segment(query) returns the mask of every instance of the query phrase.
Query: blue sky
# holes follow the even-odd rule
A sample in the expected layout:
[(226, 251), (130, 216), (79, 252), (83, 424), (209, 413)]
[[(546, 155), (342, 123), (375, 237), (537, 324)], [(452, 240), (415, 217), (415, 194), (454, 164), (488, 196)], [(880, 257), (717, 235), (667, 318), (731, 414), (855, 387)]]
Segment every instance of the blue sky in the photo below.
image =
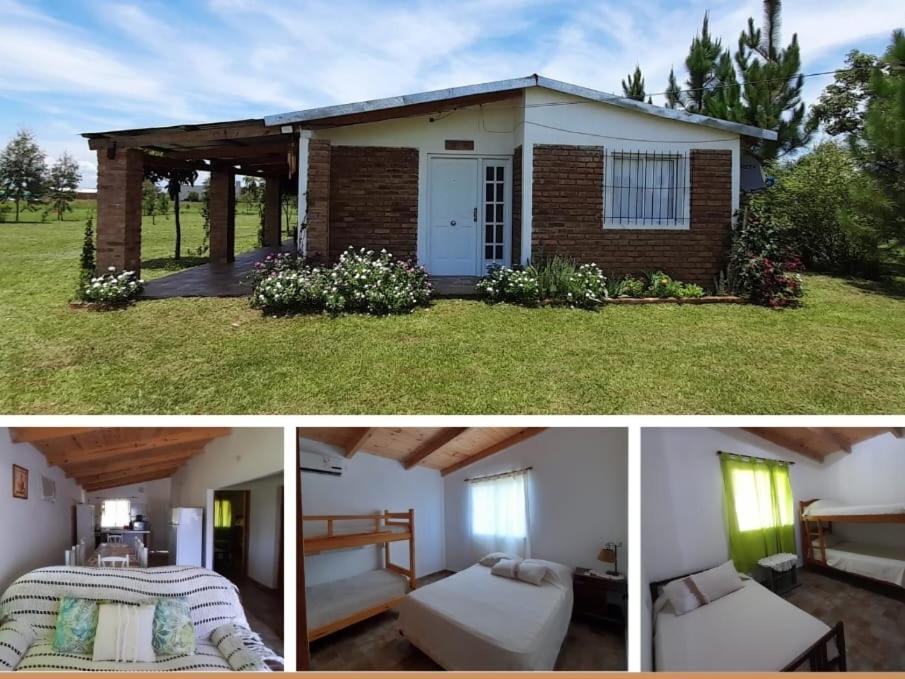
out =
[[(0, 0), (0, 143), (22, 128), (32, 129), (51, 158), (69, 150), (82, 164), (84, 187), (94, 187), (96, 164), (79, 132), (255, 117), (279, 112), (538, 73), (601, 90), (619, 92), (621, 79), (640, 63), (650, 92), (662, 92), (670, 66), (680, 66), (705, 11), (710, 10), (712, 31), (733, 47), (749, 15), (759, 20), (762, 9), (759, 0), (616, 1), (464, 0), (453, 2), (218, 0), (103, 2), (96, 0)], [(805, 73), (837, 67), (851, 48), (880, 53), (895, 26), (905, 25), (905, 4), (900, 0), (796, 0), (785, 2), (783, 27), (785, 40), (798, 32)], [(804, 98), (811, 102), (830, 77), (808, 79)]]

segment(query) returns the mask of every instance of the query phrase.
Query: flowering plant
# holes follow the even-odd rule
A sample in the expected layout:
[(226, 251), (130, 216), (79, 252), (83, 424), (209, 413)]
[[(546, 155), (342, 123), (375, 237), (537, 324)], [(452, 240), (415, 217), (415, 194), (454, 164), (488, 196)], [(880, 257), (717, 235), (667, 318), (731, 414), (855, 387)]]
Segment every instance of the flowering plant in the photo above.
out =
[(540, 288), (536, 272), (522, 269), (518, 267), (507, 267), (495, 265), (489, 268), (488, 275), (480, 280), (476, 286), (478, 295), (490, 303), (507, 302), (529, 306), (536, 305), (540, 300)]
[(422, 267), (395, 258), (385, 250), (378, 253), (363, 248), (359, 250), (350, 247), (341, 256), (336, 265), (326, 268), (308, 266), (302, 258), (288, 255), (272, 255), (258, 265), (254, 273), (255, 280), (251, 305), (268, 313), (280, 314), (316, 311), (328, 311), (332, 313), (357, 312), (379, 315), (407, 312), (429, 303), (432, 290), (426, 270)]
[(561, 257), (543, 258), (539, 263), (522, 268), (516, 267), (491, 266), (487, 276), (478, 281), (477, 290), (480, 296), (490, 303), (503, 302), (532, 306), (544, 301), (553, 304), (560, 304), (583, 308), (597, 308), (607, 296), (606, 280), (601, 270), (594, 264), (577, 265)]
[(117, 273), (115, 267), (110, 266), (105, 274), (88, 279), (80, 288), (79, 295), (83, 301), (92, 303), (103, 308), (114, 308), (126, 306), (136, 299), (143, 289), (144, 281), (137, 276), (134, 272), (126, 270)]
[(793, 257), (784, 262), (777, 262), (764, 256), (751, 256), (739, 264), (737, 273), (741, 287), (746, 290), (752, 302), (775, 308), (787, 308), (800, 306), (800, 300), (803, 294), (802, 278), (799, 272), (802, 268), (800, 259)]
[(676, 298), (701, 297), (705, 294), (701, 286), (694, 284), (688, 284), (673, 279), (662, 272), (658, 271), (648, 275), (648, 285), (645, 293), (653, 297)]

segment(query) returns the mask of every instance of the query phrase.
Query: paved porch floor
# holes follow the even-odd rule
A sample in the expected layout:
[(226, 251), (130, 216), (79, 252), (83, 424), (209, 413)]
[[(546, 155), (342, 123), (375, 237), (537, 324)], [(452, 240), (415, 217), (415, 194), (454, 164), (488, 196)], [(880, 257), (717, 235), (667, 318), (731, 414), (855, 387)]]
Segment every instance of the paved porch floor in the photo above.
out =
[(291, 250), (293, 246), (292, 240), (286, 240), (281, 247), (267, 247), (254, 249), (237, 255), (233, 263), (209, 263), (189, 268), (146, 282), (142, 296), (146, 299), (161, 299), (177, 297), (236, 297), (249, 295), (252, 289), (245, 279), (257, 261), (263, 260), (268, 254), (283, 250)]
[[(204, 264), (175, 272), (147, 282), (142, 295), (143, 299), (162, 299), (180, 297), (235, 297), (246, 296), (251, 293), (251, 286), (246, 280), (255, 263), (264, 259), (267, 255), (281, 250), (290, 251), (293, 247), (292, 241), (286, 240), (281, 248), (273, 247), (260, 248), (237, 255), (234, 262), (228, 264), (220, 263)], [(478, 278), (471, 276), (437, 276), (431, 278), (435, 295), (439, 297), (469, 297), (475, 295), (475, 288)]]

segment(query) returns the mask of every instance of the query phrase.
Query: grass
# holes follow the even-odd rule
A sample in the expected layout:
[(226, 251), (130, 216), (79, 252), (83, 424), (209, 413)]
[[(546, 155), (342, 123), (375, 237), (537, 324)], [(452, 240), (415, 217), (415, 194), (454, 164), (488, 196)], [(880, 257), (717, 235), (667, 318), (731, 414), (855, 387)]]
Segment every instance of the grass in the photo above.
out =
[[(526, 309), (446, 299), (406, 317), (339, 317), (263, 318), (242, 299), (180, 299), (142, 302), (128, 310), (104, 313), (70, 309), (86, 205), (67, 222), (0, 226), (0, 413), (194, 413), (198, 414), (271, 413), (598, 413), (900, 413), (905, 411), (905, 277), (879, 284), (807, 275), (805, 308), (784, 312), (737, 305), (609, 307), (597, 313), (558, 308)], [(166, 273), (172, 246), (172, 221), (144, 219), (143, 257), (158, 263), (143, 273), (148, 279)], [(254, 246), (257, 215), (239, 213), (236, 251)], [(185, 216), (185, 247), (194, 248), (200, 240), (200, 221), (193, 205)]]

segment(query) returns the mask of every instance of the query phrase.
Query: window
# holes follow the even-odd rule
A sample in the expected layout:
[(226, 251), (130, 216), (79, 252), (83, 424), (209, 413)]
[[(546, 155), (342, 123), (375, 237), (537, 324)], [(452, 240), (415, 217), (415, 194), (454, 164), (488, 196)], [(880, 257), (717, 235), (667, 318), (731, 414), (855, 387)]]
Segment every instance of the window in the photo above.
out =
[(688, 198), (690, 193), (687, 184), (687, 157), (680, 153), (614, 152), (607, 155), (605, 162), (605, 183), (604, 188), (605, 206), (604, 223), (607, 228), (689, 228)]
[(504, 263), (505, 192), (505, 166), (488, 163), (484, 169), (485, 174), (484, 179), (484, 258), (487, 265)]
[(101, 512), (101, 528), (120, 528), (128, 525), (131, 520), (131, 502), (127, 499), (110, 499), (102, 501)]
[(214, 528), (231, 528), (233, 524), (232, 513), (232, 504), (230, 500), (226, 499), (222, 499), (214, 501)]
[(527, 558), (530, 554), (529, 533), (528, 470), (510, 472), (468, 480), (469, 515), (468, 522), (470, 551), (475, 561), (491, 552), (500, 551)]
[(744, 532), (776, 527), (793, 525), (792, 498), (787, 495), (788, 484), (779, 483), (774, 484), (773, 474), (781, 473), (788, 477), (788, 469), (772, 470), (765, 466), (755, 467), (748, 469), (736, 469), (731, 472), (736, 517), (739, 530)]

